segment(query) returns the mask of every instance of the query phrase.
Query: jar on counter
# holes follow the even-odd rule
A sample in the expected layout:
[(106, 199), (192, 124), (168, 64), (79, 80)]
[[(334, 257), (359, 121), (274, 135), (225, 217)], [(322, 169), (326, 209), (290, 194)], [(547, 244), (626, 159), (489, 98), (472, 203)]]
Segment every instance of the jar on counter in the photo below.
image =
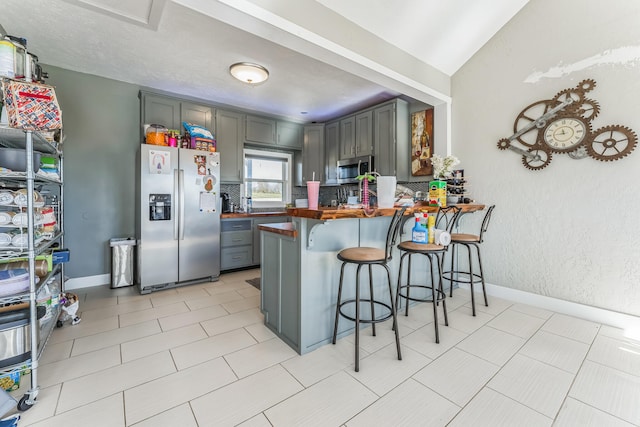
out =
[(150, 124), (147, 129), (145, 134), (146, 138), (146, 144), (168, 146), (167, 137), (167, 128), (162, 125), (156, 124)]

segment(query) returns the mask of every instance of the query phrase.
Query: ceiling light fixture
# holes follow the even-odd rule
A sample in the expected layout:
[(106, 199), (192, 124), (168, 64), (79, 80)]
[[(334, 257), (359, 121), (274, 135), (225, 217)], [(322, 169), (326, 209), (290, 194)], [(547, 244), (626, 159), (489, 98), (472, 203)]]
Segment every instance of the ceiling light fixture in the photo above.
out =
[(229, 70), (230, 74), (235, 78), (243, 82), (250, 84), (258, 84), (267, 80), (269, 76), (268, 70), (263, 66), (256, 64), (244, 62), (241, 62), (230, 65)]

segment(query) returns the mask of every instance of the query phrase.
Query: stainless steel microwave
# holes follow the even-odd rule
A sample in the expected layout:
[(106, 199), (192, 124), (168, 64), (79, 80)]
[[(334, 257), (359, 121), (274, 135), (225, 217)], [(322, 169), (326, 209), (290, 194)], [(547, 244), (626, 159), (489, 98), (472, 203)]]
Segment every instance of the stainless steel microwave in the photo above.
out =
[(355, 177), (374, 170), (374, 161), (373, 156), (363, 156), (345, 160), (339, 160), (337, 163), (337, 179), (339, 184), (357, 183), (358, 181)]

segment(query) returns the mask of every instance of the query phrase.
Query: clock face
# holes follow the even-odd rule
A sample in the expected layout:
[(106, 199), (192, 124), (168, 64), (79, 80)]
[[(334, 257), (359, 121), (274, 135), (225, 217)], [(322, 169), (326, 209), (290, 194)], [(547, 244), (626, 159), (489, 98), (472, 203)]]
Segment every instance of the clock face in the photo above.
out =
[(548, 125), (544, 131), (543, 137), (545, 142), (552, 150), (562, 152), (573, 150), (582, 143), (587, 135), (587, 125), (581, 120), (574, 118), (562, 118), (555, 120)]

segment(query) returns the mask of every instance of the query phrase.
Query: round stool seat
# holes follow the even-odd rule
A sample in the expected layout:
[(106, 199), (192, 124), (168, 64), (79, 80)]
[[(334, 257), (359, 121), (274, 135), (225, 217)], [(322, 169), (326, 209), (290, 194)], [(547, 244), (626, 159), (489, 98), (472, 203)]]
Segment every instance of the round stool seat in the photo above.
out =
[(471, 234), (457, 233), (453, 233), (452, 232), (451, 237), (452, 242), (479, 242), (481, 238), (477, 235)]
[(416, 243), (412, 241), (404, 241), (399, 244), (398, 248), (404, 251), (420, 253), (426, 253), (431, 252), (444, 251), (446, 248), (443, 246), (431, 243), (426, 244), (422, 243)]
[[(354, 327), (355, 343), (355, 353), (354, 368), (357, 373), (359, 369), (360, 324), (370, 324), (372, 335), (376, 335), (376, 324), (392, 318), (393, 322), (392, 328), (395, 333), (395, 337), (398, 360), (402, 360), (395, 302), (392, 288), (391, 273), (388, 264), (392, 257), (392, 250), (398, 236), (406, 207), (395, 211), (390, 222), (383, 248), (369, 247), (351, 247), (343, 249), (337, 254), (337, 258), (342, 262), (338, 287), (332, 343), (336, 344), (339, 319), (343, 318), (355, 323)], [(388, 303), (382, 295), (376, 295), (381, 290), (374, 288), (373, 266), (381, 266), (385, 272), (386, 286), (388, 293)], [(343, 298), (343, 290), (345, 271), (347, 265), (355, 266), (355, 282), (351, 283), (354, 288), (355, 298)], [(368, 293), (361, 298), (360, 272), (364, 265), (368, 271)]]
[(340, 251), (337, 256), (341, 261), (362, 263), (373, 262), (382, 262), (386, 260), (386, 253), (384, 249), (369, 247), (352, 247)]

